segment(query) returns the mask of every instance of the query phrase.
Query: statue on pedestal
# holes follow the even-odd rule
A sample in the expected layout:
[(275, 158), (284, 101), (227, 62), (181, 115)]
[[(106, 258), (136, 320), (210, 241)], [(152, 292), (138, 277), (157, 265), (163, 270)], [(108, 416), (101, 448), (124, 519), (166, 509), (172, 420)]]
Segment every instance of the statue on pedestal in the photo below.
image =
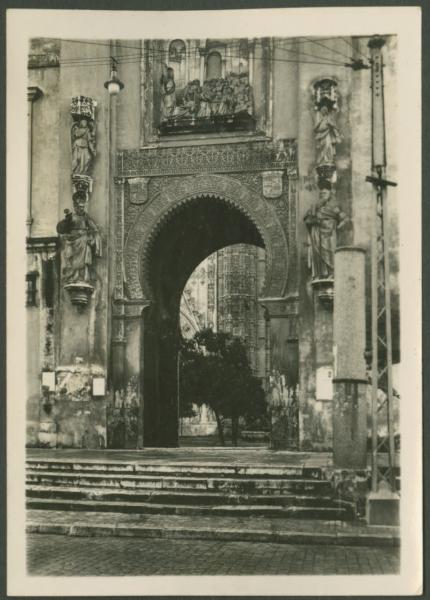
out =
[(86, 211), (86, 196), (84, 192), (76, 192), (73, 196), (74, 211), (65, 210), (65, 217), (57, 225), (57, 231), (61, 237), (63, 245), (63, 250), (62, 254), (63, 264), (62, 276), (65, 284), (86, 284), (90, 286), (93, 282), (94, 278), (93, 267), (93, 258), (101, 256), (101, 239), (96, 224), (89, 216)]
[(333, 203), (331, 187), (330, 182), (324, 181), (319, 183), (320, 189), (320, 202), (308, 210), (304, 218), (308, 231), (308, 265), (311, 271), (313, 279), (329, 279), (333, 278), (334, 266), (334, 251), (336, 247), (336, 232), (351, 220), (342, 211), (338, 206)]

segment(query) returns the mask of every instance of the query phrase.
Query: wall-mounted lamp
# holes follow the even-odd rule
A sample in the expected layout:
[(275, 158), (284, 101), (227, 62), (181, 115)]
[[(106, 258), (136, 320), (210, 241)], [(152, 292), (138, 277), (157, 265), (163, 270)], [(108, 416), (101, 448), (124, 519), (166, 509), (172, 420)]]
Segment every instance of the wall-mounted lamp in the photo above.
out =
[(104, 86), (108, 91), (111, 96), (116, 95), (124, 88), (124, 84), (120, 80), (117, 75), (117, 60), (113, 57), (111, 57), (111, 70), (110, 79), (104, 83)]

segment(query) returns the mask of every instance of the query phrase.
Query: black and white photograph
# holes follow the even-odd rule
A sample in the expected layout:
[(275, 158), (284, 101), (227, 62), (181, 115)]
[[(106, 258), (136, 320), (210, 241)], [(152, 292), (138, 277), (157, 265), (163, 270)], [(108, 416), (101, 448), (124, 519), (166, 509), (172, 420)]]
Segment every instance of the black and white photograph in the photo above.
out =
[(139, 580), (138, 595), (190, 592), (251, 595), (316, 593), (316, 581), (324, 581), (318, 594), (421, 593), (422, 571), (421, 526), (420, 113), (420, 13), (418, 8), (284, 9), (268, 10), (140, 12), (13, 10), (8, 15), (8, 58), (17, 68), (8, 81), (8, 310), (17, 332), (8, 349), (8, 461), (15, 461), (17, 477), (8, 469), (9, 493), (17, 515), (9, 518), (9, 583), (21, 595), (125, 594)]

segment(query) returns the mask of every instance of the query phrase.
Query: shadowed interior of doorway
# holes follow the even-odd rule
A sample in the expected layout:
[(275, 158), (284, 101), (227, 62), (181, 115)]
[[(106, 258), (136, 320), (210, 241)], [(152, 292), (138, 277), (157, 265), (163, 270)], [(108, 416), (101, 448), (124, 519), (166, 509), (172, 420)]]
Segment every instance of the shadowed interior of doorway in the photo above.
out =
[(256, 226), (247, 215), (221, 198), (204, 196), (187, 201), (167, 216), (159, 226), (146, 257), (144, 278), (150, 287), (152, 302), (143, 312), (143, 347), (141, 367), (144, 409), (144, 446), (170, 447), (179, 445), (179, 419), (177, 374), (178, 354), (181, 338), (179, 318), (181, 297), (186, 283), (194, 270), (205, 258), (224, 247), (236, 244), (248, 244), (264, 248), (263, 240)]

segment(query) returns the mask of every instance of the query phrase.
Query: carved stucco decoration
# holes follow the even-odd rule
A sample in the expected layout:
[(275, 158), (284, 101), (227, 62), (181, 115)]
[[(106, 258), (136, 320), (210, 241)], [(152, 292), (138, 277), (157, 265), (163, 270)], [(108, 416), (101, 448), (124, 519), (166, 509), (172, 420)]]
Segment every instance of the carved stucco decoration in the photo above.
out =
[(261, 195), (233, 178), (221, 175), (205, 174), (192, 177), (186, 177), (165, 186), (153, 201), (138, 213), (127, 235), (124, 246), (124, 258), (125, 284), (129, 299), (133, 301), (142, 300), (142, 302), (150, 300), (150, 288), (147, 277), (149, 254), (152, 241), (169, 216), (186, 202), (201, 196), (213, 196), (233, 205), (243, 213), (254, 223), (262, 238), (266, 248), (266, 263), (267, 267), (264, 296), (279, 297), (285, 294), (288, 266), (288, 251), (286, 235), (280, 223), (274, 208), (267, 203)]
[(201, 146), (169, 147), (160, 148), (150, 147), (138, 150), (126, 150), (118, 153), (118, 177), (132, 178), (139, 177), (150, 177), (207, 173), (229, 173), (276, 170), (284, 170), (287, 175), (292, 177), (297, 175), (297, 145), (295, 139), (286, 139), (274, 142), (260, 141), (246, 142), (234, 144), (212, 144)]

